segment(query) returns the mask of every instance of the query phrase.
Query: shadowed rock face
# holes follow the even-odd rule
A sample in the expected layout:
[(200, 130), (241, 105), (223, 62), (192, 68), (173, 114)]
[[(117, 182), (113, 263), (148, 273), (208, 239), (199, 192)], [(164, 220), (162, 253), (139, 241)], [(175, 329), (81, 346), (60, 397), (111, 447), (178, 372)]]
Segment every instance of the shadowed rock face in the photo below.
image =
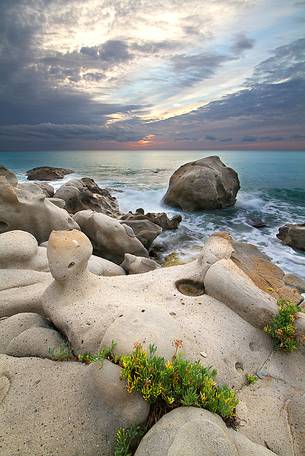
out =
[(108, 190), (100, 188), (93, 179), (85, 178), (80, 179), (73, 179), (67, 182), (56, 191), (55, 196), (56, 198), (60, 198), (65, 201), (65, 209), (70, 213), (74, 214), (79, 211), (89, 209), (112, 216), (115, 216), (119, 214), (119, 206), (116, 198), (112, 196)]
[(191, 211), (213, 209), (219, 209), (235, 205), (236, 197), (240, 185), (237, 173), (231, 168), (227, 167), (218, 156), (212, 156), (188, 163), (182, 166), (171, 176), (168, 190), (164, 197), (163, 201), (170, 206), (178, 207), (186, 211)]
[(26, 173), (28, 180), (35, 180), (50, 181), (60, 179), (62, 179), (65, 175), (73, 173), (74, 171), (70, 169), (54, 167), (36, 167), (32, 169), (27, 171)]
[(280, 227), (277, 236), (283, 243), (292, 247), (298, 249), (305, 251), (305, 223), (301, 224), (288, 224)]

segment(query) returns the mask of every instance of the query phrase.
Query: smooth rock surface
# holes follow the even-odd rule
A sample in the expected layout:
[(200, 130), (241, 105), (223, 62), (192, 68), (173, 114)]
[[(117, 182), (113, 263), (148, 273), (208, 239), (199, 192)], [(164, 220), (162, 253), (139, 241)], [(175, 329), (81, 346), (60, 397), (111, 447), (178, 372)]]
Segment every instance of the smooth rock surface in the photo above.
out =
[(247, 321), (254, 326), (262, 329), (269, 323), (271, 319), (278, 311), (278, 307), (274, 298), (259, 289), (249, 277), (229, 259), (222, 259), (213, 264), (208, 270), (205, 276), (204, 283), (207, 294), (219, 300), (227, 305), (234, 311)]
[(50, 202), (40, 188), (35, 184), (19, 184), (15, 186), (10, 185), (4, 177), (0, 178), (0, 233), (15, 230), (20, 230), (29, 232), (36, 238), (39, 243), (47, 241), (52, 230), (66, 230), (79, 228), (77, 224), (64, 209), (60, 209)]
[(180, 407), (163, 416), (150, 430), (144, 437), (136, 451), (135, 456), (246, 456), (271, 456), (275, 454), (267, 449), (250, 441), (243, 435), (235, 431), (227, 429), (225, 424), (220, 417), (206, 410), (193, 407)]
[[(15, 456), (19, 454), (23, 456), (112, 456), (114, 452), (114, 440), (116, 429), (143, 422), (147, 415), (147, 404), (140, 398), (128, 393), (123, 382), (119, 382), (117, 369), (111, 370), (106, 360), (101, 369), (74, 362), (57, 362), (35, 358), (17, 358), (0, 355), (0, 403), (0, 442), (1, 456)], [(98, 370), (94, 377), (93, 368)], [(109, 391), (113, 400), (109, 401)]]
[(139, 257), (128, 253), (126, 253), (124, 257), (124, 261), (121, 263), (121, 267), (129, 274), (140, 274), (148, 272), (157, 269), (161, 267), (157, 262), (152, 259), (143, 257)]
[(232, 243), (234, 251), (231, 257), (234, 263), (248, 275), (251, 279), (260, 289), (274, 297), (276, 299), (287, 299), (297, 304), (298, 304), (304, 299), (296, 288), (288, 287), (285, 282), (284, 273), (281, 268), (271, 262), (269, 258), (264, 254), (254, 245), (241, 242), (234, 242)]
[(81, 229), (89, 238), (92, 243), (94, 251), (100, 256), (121, 265), (124, 258), (125, 253), (130, 253), (139, 256), (148, 257), (148, 253), (143, 245), (137, 238), (131, 228), (104, 214), (98, 213), (88, 210), (84, 211), (80, 211), (74, 215), (74, 219), (81, 228)]
[(233, 169), (228, 167), (222, 162), (218, 156), (211, 156), (192, 162), (186, 163), (174, 172), (170, 179), (168, 189), (163, 199), (165, 203), (171, 206), (178, 207), (186, 211), (191, 211), (211, 209), (219, 209), (235, 205), (237, 193), (240, 187), (238, 176)]

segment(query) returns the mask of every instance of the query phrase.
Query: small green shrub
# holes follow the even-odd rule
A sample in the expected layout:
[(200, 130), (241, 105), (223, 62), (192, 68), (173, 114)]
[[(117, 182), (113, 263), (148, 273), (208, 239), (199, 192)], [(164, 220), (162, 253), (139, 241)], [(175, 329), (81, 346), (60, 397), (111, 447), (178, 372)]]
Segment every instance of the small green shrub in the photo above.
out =
[(251, 374), (246, 374), (246, 380), (249, 385), (252, 384), (254, 384), (258, 379), (259, 378), (255, 375)]
[(113, 340), (112, 343), (111, 347), (106, 347), (102, 349), (97, 353), (96, 354), (86, 353), (78, 355), (78, 360), (83, 363), (88, 364), (95, 362), (98, 362), (103, 363), (104, 359), (108, 359), (113, 362), (118, 363), (119, 359), (119, 357), (114, 354), (114, 349), (116, 345), (116, 344)]
[(296, 315), (300, 310), (298, 306), (287, 300), (281, 299), (278, 300), (279, 310), (278, 314), (273, 317), (271, 321), (264, 329), (265, 332), (272, 337), (274, 346), (277, 349), (287, 352), (291, 352), (297, 350), (298, 346), (296, 334), (295, 321), (297, 317)]
[(74, 359), (74, 356), (71, 349), (69, 344), (65, 343), (56, 348), (54, 347), (48, 347), (48, 352), (51, 356), (53, 360), (60, 361), (66, 361)]
[(127, 387), (129, 392), (139, 392), (145, 400), (152, 404), (163, 403), (167, 411), (176, 407), (183, 406), (190, 406), (201, 407), (218, 414), (224, 418), (233, 416), (238, 400), (234, 391), (225, 385), (219, 387), (215, 381), (217, 371), (209, 367), (203, 367), (200, 361), (194, 362), (190, 362), (184, 359), (180, 353), (177, 353), (178, 348), (182, 345), (181, 341), (175, 341), (176, 349), (172, 358), (168, 361), (156, 354), (157, 347), (151, 344), (148, 354), (139, 343), (136, 345), (134, 350), (131, 354), (121, 356), (120, 363), (122, 370), (121, 374), (122, 378), (127, 380)]
[(128, 428), (119, 428), (116, 433), (115, 447), (114, 456), (132, 456), (137, 448), (142, 438), (146, 432), (146, 428), (139, 426), (135, 425)]

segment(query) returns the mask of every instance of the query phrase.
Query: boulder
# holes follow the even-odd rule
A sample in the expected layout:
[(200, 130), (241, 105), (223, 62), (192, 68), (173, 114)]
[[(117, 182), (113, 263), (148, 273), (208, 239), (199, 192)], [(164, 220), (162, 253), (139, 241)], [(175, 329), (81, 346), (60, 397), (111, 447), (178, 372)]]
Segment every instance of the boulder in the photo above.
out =
[(258, 288), (250, 278), (238, 267), (229, 259), (222, 259), (213, 264), (206, 273), (204, 280), (204, 284), (207, 294), (222, 302), (227, 305), (244, 319), (254, 326), (263, 329), (269, 323), (271, 318), (278, 312), (278, 307), (275, 299)]
[(15, 230), (0, 234), (0, 269), (24, 269), (49, 272), (49, 267), (45, 248), (39, 247), (36, 238), (31, 234), (25, 231)]
[(56, 198), (60, 198), (65, 201), (65, 207), (68, 212), (74, 214), (77, 212), (88, 209), (103, 213), (112, 216), (119, 215), (119, 207), (116, 198), (112, 196), (108, 190), (100, 188), (93, 179), (85, 178), (80, 179), (74, 179), (67, 182), (56, 191), (55, 196)]
[(20, 313), (10, 317), (1, 319), (0, 322), (0, 353), (20, 357), (29, 356), (33, 356), (52, 359), (55, 353), (60, 354), (61, 350), (65, 347), (65, 341), (59, 333), (55, 329), (51, 327), (49, 322), (38, 314), (32, 313)]
[(281, 298), (289, 300), (297, 304), (302, 303), (303, 298), (297, 289), (286, 285), (285, 280), (285, 275), (281, 268), (271, 262), (268, 256), (262, 253), (255, 245), (239, 242), (233, 242), (232, 244), (234, 251), (231, 258), (236, 265), (251, 278), (252, 281), (262, 290), (277, 299)]
[(29, 232), (36, 238), (39, 243), (46, 241), (49, 237), (52, 230), (60, 230), (79, 229), (78, 225), (66, 211), (57, 207), (48, 200), (39, 187), (35, 184), (19, 184), (15, 186), (10, 185), (6, 179), (0, 176), (0, 233), (15, 230), (20, 230)]
[(17, 185), (18, 181), (16, 175), (12, 172), (2, 165), (0, 165), (0, 176), (4, 177), (10, 185), (15, 186)]
[(124, 261), (121, 263), (121, 267), (129, 274), (139, 274), (146, 273), (146, 272), (154, 270), (161, 267), (157, 262), (149, 258), (139, 257), (136, 256), (128, 253), (126, 253), (124, 257)]
[(41, 300), (43, 293), (51, 282), (51, 277), (49, 273), (30, 270), (10, 269), (0, 269), (0, 317), (7, 317), (18, 313), (27, 312), (43, 313), (42, 309)]
[(124, 220), (120, 221), (121, 223), (130, 227), (133, 231), (135, 235), (144, 246), (147, 250), (150, 248), (153, 242), (162, 232), (162, 228), (154, 223), (147, 219), (141, 220), (130, 220), (129, 218)]
[(47, 359), (31, 358), (18, 358), (0, 355), (0, 416), (1, 456), (15, 456), (19, 454), (23, 456), (70, 456), (74, 455), (99, 456), (113, 456), (115, 435), (118, 428), (142, 423), (146, 420), (149, 408), (146, 402), (138, 395), (128, 393), (124, 382), (120, 381), (120, 368), (105, 360), (102, 366), (94, 365), (89, 366), (74, 362), (55, 362)]
[(147, 213), (145, 214), (143, 208), (137, 209), (135, 215), (131, 212), (122, 216), (121, 215), (121, 220), (149, 220), (153, 223), (160, 226), (164, 231), (169, 230), (177, 229), (179, 225), (182, 220), (182, 215), (174, 215), (171, 220), (165, 212), (161, 213)]
[(233, 169), (228, 167), (222, 162), (218, 156), (211, 156), (192, 162), (187, 163), (174, 172), (170, 179), (168, 189), (163, 199), (164, 203), (171, 206), (180, 208), (186, 211), (191, 211), (213, 209), (220, 209), (234, 205), (236, 200), (236, 196), (240, 186), (238, 175)]
[(305, 251), (305, 223), (301, 224), (288, 224), (283, 226), (279, 228), (279, 231), (276, 236), (285, 244), (297, 249)]
[(193, 407), (180, 407), (164, 415), (148, 432), (144, 437), (135, 453), (135, 456), (193, 456), (197, 455), (218, 456), (275, 456), (275, 453), (260, 445), (256, 444), (243, 435), (231, 429), (227, 429), (226, 425), (220, 417), (206, 410)]
[(53, 197), (55, 192), (53, 186), (47, 183), (37, 183), (37, 184), (44, 193), (45, 193), (46, 197), (51, 198)]
[(74, 215), (74, 219), (81, 228), (82, 231), (88, 236), (92, 243), (95, 253), (103, 257), (120, 265), (124, 259), (125, 253), (130, 253), (139, 256), (148, 257), (148, 252), (135, 235), (132, 229), (128, 226), (104, 214), (94, 212), (89, 210), (79, 212)]
[(56, 180), (63, 179), (65, 175), (73, 173), (74, 171), (70, 169), (55, 167), (36, 167), (31, 169), (26, 172), (27, 178), (29, 180), (51, 181)]

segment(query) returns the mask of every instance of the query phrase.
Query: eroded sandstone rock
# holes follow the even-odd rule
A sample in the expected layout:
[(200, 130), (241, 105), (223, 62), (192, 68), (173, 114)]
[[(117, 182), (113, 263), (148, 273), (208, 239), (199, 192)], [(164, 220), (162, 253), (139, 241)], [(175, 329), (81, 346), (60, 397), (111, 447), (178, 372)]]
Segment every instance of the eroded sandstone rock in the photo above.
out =
[(140, 274), (157, 269), (161, 267), (157, 262), (152, 259), (143, 257), (139, 257), (128, 253), (126, 253), (124, 257), (124, 261), (121, 263), (121, 267), (129, 274)]
[(56, 198), (60, 198), (65, 201), (65, 207), (68, 212), (74, 214), (80, 211), (88, 209), (111, 216), (115, 216), (119, 214), (119, 206), (116, 198), (112, 196), (108, 190), (100, 188), (93, 179), (85, 178), (80, 179), (74, 179), (67, 182), (56, 191), (55, 196)]
[(139, 396), (128, 393), (124, 382), (119, 381), (119, 368), (106, 361), (102, 366), (89, 366), (74, 362), (57, 362), (35, 358), (17, 358), (0, 355), (0, 416), (1, 456), (15, 456), (20, 453), (24, 456), (68, 456), (75, 455), (98, 456), (112, 456), (114, 452), (114, 444), (115, 434), (118, 428), (142, 423), (146, 419), (148, 412), (147, 404)]
[(79, 229), (78, 225), (69, 215), (66, 211), (57, 207), (48, 200), (40, 188), (34, 184), (19, 184), (15, 186), (10, 185), (5, 177), (0, 177), (0, 233), (15, 230), (21, 230), (29, 232), (36, 238), (39, 243), (46, 241), (49, 237), (52, 230)]
[(182, 407), (176, 409), (165, 415), (157, 422), (143, 438), (134, 456), (193, 456), (197, 455), (238, 456), (271, 456), (276, 454), (262, 446), (254, 443), (238, 432), (232, 430), (228, 430), (225, 424), (220, 417), (206, 410), (200, 409), (193, 407)]
[(102, 257), (119, 264), (124, 260), (125, 253), (130, 253), (139, 256), (148, 257), (148, 253), (144, 246), (138, 239), (131, 228), (104, 214), (98, 213), (88, 210), (84, 211), (80, 211), (74, 215), (74, 219), (91, 241), (95, 252)]

